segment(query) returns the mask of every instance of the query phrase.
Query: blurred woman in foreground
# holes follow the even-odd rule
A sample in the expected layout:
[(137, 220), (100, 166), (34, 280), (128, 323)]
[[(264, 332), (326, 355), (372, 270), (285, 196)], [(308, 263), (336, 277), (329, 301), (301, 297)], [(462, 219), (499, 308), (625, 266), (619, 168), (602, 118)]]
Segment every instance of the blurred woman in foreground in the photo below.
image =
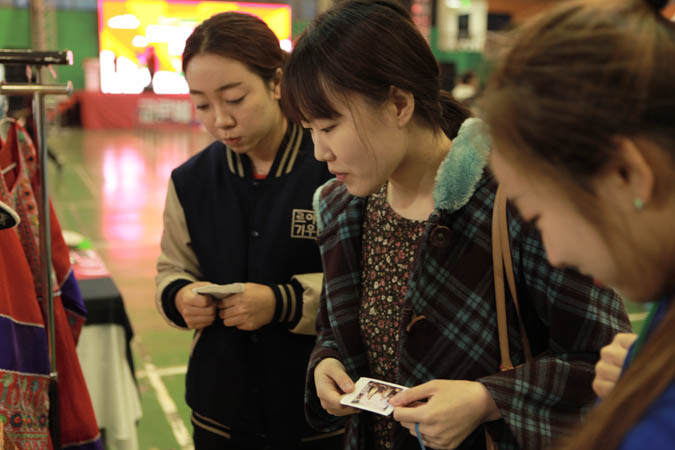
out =
[(538, 224), (550, 262), (557, 266), (574, 266), (636, 302), (655, 302), (641, 334), (628, 353), (621, 379), (586, 421), (586, 426), (564, 447), (571, 449), (675, 449), (675, 282), (675, 26), (659, 13), (668, 1), (625, 0), (568, 2), (547, 12), (522, 27), (511, 49), (505, 54), (488, 85), (481, 107), (492, 130), (495, 145), (491, 162), (495, 174), (525, 218)]

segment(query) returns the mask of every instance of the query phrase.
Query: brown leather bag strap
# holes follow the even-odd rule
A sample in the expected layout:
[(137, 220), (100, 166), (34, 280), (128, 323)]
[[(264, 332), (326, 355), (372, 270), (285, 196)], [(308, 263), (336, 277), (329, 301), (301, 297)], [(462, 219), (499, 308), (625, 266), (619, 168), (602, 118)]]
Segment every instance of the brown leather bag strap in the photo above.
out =
[(505, 203), (505, 198), (500, 195), (502, 189), (498, 188), (493, 209), (492, 226), (492, 245), (493, 267), (497, 319), (499, 342), (501, 361), (500, 370), (508, 370), (514, 368), (510, 357), (506, 311), (504, 270), (500, 222), (499, 217), (500, 213), (499, 202)]
[[(496, 307), (498, 324), (498, 332), (501, 362), (500, 371), (514, 369), (510, 356), (506, 308), (506, 293), (504, 280), (505, 276), (515, 307), (518, 319), (522, 343), (526, 362), (532, 362), (531, 350), (523, 322), (520, 313), (511, 253), (508, 229), (507, 206), (507, 199), (500, 185), (497, 190), (493, 209), (492, 226), (492, 249)], [(498, 450), (486, 428), (485, 427), (486, 450)]]
[[(508, 285), (516, 311), (519, 324), (521, 341), (526, 362), (532, 362), (532, 356), (531, 349), (520, 311), (513, 268), (508, 228), (507, 207), (507, 198), (500, 186), (498, 188), (495, 201), (495, 207), (498, 211), (497, 214), (498, 230), (500, 242), (500, 248)], [(508, 335), (500, 335), (500, 339), (507, 338), (507, 352), (508, 350)], [(505, 310), (505, 306), (501, 309)]]

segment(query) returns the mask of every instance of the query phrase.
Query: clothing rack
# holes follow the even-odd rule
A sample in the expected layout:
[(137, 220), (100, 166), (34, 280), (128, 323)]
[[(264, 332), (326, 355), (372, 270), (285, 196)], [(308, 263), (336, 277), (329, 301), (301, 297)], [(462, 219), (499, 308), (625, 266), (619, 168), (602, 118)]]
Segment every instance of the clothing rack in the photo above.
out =
[(71, 81), (69, 81), (65, 84), (30, 84), (26, 83), (14, 84), (0, 84), (0, 95), (32, 95), (36, 94), (49, 95), (65, 95), (69, 96), (73, 94), (73, 89)]
[(73, 65), (73, 56), (72, 51), (68, 50), (58, 51), (40, 51), (28, 49), (0, 49), (0, 64), (21, 64), (41, 66), (50, 65)]
[(40, 253), (40, 272), (42, 292), (38, 294), (43, 311), (46, 316), (47, 335), (50, 364), (49, 385), (50, 410), (49, 415), (49, 428), (53, 449), (61, 449), (58, 391), (58, 375), (56, 363), (54, 316), (54, 306), (51, 271), (51, 250), (50, 217), (48, 191), (46, 129), (44, 96), (56, 94), (71, 95), (73, 90), (71, 81), (65, 84), (42, 84), (42, 67), (50, 65), (73, 65), (73, 56), (71, 50), (57, 51), (47, 51), (0, 49), (0, 64), (24, 64), (28, 66), (35, 66), (36, 83), (16, 84), (0, 84), (0, 95), (33, 95), (33, 110), (40, 171), (40, 191), (36, 198), (38, 205)]

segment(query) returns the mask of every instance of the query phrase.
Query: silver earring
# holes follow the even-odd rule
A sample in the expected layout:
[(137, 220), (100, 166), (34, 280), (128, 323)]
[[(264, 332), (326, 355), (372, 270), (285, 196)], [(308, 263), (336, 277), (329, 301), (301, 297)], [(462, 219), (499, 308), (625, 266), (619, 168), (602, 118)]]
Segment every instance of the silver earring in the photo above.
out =
[(635, 198), (633, 202), (633, 204), (636, 210), (639, 211), (643, 209), (644, 205), (644, 204), (643, 200), (639, 198)]

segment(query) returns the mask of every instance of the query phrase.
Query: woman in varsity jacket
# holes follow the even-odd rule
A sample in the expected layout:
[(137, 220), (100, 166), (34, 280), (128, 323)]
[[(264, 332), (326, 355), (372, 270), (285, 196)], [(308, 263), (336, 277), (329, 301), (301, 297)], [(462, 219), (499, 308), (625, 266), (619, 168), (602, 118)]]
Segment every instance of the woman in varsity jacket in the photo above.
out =
[[(227, 13), (215, 15), (198, 26), (187, 40), (183, 56), (183, 68), (199, 118), (216, 141), (172, 171), (167, 196), (156, 286), (156, 305), (170, 325), (195, 332), (186, 380), (186, 400), (191, 409), (196, 449), (312, 449), (341, 448), (341, 433), (326, 434), (311, 430), (303, 414), (303, 381), (308, 359), (315, 340), (315, 321), (322, 276), (312, 204), (312, 192), (330, 177), (325, 164), (315, 161), (311, 137), (283, 115), (279, 106), (281, 67), (284, 57), (277, 38), (264, 22), (252, 15)], [(242, 283), (244, 291), (221, 299), (196, 293), (194, 289), (211, 283), (219, 285)]]
[[(541, 239), (535, 228), (509, 208), (508, 227), (521, 316), (535, 359), (526, 364), (514, 303), (507, 301), (510, 346), (515, 369), (501, 372), (491, 252), (491, 222), (496, 185), (487, 168), (490, 147), (480, 120), (466, 118), (466, 113), (451, 99), (439, 93), (438, 66), (426, 42), (404, 9), (389, 0), (353, 0), (341, 3), (314, 21), (301, 37), (287, 63), (281, 92), (286, 111), (312, 131), (317, 159), (325, 160), (337, 179), (329, 181), (314, 194), (325, 280), (318, 318), (319, 337), (310, 362), (306, 392), (306, 412), (312, 425), (327, 431), (346, 427), (347, 449), (419, 449), (418, 439), (429, 448), (485, 449), (485, 428), (500, 449), (543, 449), (570, 428), (595, 401), (591, 385), (599, 350), (618, 332), (631, 329), (622, 304), (613, 292), (601, 288), (574, 270), (555, 269), (547, 261)], [(411, 387), (390, 400), (395, 407), (392, 419), (339, 404), (360, 377), (370, 377)]]

